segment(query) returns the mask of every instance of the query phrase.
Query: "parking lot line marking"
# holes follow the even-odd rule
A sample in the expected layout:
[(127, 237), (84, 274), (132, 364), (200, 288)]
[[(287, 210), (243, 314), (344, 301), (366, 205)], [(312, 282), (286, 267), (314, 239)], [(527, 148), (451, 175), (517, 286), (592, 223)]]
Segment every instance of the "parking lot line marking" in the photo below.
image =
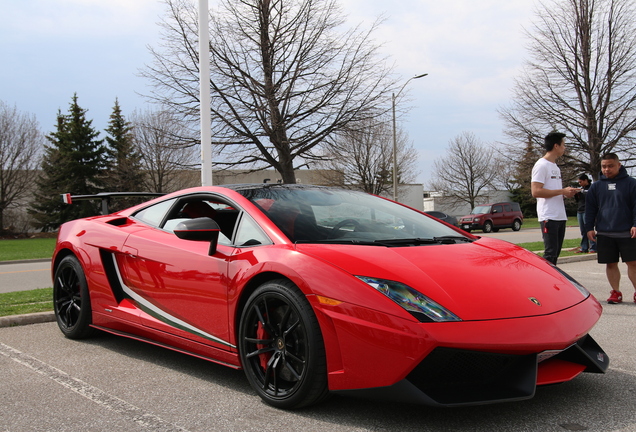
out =
[(110, 410), (118, 413), (128, 419), (144, 427), (154, 431), (169, 432), (175, 431), (184, 432), (188, 432), (187, 430), (168, 422), (153, 414), (145, 412), (141, 409), (123, 400), (109, 394), (89, 384), (35, 358), (5, 344), (0, 342), (0, 354), (1, 354), (22, 365), (27, 367), (90, 400)]

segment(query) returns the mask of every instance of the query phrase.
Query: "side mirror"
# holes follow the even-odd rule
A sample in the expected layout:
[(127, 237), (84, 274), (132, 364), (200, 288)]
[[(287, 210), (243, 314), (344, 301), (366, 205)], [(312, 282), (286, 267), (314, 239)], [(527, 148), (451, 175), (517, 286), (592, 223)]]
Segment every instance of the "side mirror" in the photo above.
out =
[(213, 255), (216, 251), (220, 229), (217, 223), (213, 220), (207, 217), (202, 217), (183, 221), (177, 225), (174, 230), (174, 234), (180, 239), (196, 241), (210, 241), (209, 256)]

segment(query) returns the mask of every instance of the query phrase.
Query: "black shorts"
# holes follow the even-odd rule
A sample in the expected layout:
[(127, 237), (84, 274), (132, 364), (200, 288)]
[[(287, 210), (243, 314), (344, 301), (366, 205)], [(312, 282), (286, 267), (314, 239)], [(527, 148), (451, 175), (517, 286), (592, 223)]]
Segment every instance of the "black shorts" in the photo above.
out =
[(597, 235), (597, 257), (598, 263), (615, 263), (619, 262), (619, 254), (623, 262), (636, 261), (636, 238), (614, 238), (601, 235)]

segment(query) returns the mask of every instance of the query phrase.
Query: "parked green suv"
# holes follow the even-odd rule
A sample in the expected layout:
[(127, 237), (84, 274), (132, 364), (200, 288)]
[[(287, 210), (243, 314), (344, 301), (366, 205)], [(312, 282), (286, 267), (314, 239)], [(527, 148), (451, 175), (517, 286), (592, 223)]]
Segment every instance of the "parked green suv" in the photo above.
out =
[(523, 222), (523, 216), (518, 203), (510, 202), (495, 203), (476, 206), (469, 215), (463, 216), (459, 219), (459, 227), (466, 231), (481, 229), (484, 233), (497, 232), (502, 228), (511, 228), (515, 231), (519, 231)]

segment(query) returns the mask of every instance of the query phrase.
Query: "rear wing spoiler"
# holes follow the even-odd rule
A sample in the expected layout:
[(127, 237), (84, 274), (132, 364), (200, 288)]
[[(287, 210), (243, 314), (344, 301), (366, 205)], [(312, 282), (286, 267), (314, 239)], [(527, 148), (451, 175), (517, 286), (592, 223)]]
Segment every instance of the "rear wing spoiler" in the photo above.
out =
[(67, 204), (71, 204), (75, 201), (86, 200), (101, 200), (101, 214), (104, 215), (109, 214), (109, 204), (111, 198), (128, 197), (138, 197), (143, 196), (156, 197), (165, 195), (164, 193), (142, 192), (104, 192), (92, 195), (71, 195), (70, 193), (62, 194), (61, 193), (62, 201)]

